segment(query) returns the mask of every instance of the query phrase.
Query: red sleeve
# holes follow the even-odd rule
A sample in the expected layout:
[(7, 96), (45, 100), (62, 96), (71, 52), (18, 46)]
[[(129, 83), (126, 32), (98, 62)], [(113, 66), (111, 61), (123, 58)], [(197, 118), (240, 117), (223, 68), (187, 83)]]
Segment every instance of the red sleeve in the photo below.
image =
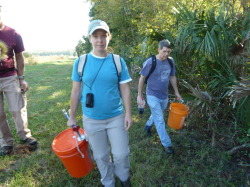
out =
[(15, 53), (20, 53), (24, 51), (25, 50), (24, 47), (22, 38), (20, 34), (16, 33), (16, 44), (14, 50)]

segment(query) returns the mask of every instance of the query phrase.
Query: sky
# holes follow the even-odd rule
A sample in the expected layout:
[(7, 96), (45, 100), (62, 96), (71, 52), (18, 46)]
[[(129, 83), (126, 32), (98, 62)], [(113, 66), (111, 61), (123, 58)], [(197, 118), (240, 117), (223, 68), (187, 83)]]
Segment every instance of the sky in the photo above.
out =
[(89, 3), (83, 0), (0, 0), (0, 4), (2, 7), (2, 19), (5, 25), (14, 28), (22, 36), (26, 52), (39, 51), (52, 51), (69, 50), (74, 49), (78, 42), (82, 37), (87, 35), (87, 29), (89, 22), (89, 13), (90, 7)]

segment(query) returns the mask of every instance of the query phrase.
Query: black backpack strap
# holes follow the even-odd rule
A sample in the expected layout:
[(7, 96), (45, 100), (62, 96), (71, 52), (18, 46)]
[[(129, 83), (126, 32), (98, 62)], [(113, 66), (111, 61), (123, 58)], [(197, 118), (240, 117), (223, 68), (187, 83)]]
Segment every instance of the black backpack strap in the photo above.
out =
[(170, 65), (171, 69), (172, 72), (173, 69), (173, 65), (174, 67), (173, 62), (170, 58), (167, 58), (168, 61)]
[(155, 55), (151, 55), (152, 61), (152, 65), (150, 70), (149, 73), (145, 79), (145, 84), (147, 84), (148, 79), (150, 76), (154, 71), (156, 67), (156, 56)]

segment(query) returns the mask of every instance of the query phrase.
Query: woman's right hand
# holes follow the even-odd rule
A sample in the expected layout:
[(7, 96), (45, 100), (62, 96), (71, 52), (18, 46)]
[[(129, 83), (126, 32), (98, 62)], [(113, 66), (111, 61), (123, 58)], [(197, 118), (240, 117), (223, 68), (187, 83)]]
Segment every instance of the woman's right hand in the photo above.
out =
[(67, 126), (72, 127), (72, 125), (76, 125), (76, 120), (77, 119), (73, 118), (70, 117), (67, 123)]

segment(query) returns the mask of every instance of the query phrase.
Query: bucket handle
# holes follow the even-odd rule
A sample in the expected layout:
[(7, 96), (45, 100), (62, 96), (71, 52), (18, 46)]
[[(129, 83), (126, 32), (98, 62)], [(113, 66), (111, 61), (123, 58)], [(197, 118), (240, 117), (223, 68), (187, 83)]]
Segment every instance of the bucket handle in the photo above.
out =
[[(71, 126), (73, 131), (74, 131), (75, 136), (72, 137), (74, 138), (76, 142), (76, 146), (79, 153), (81, 154), (82, 158), (84, 158), (84, 155), (79, 148), (78, 140), (79, 141), (83, 141), (85, 138), (85, 136), (80, 134), (79, 132), (79, 128), (81, 128), (77, 125), (72, 124), (74, 125)], [(64, 115), (67, 119), (69, 119), (69, 115), (67, 113), (65, 109), (62, 110), (62, 111)], [(77, 136), (78, 134), (78, 138)]]
[[(71, 126), (73, 131), (76, 132), (77, 132), (78, 136), (77, 140), (80, 141), (82, 141), (86, 138), (85, 135), (80, 134), (79, 129), (81, 128), (77, 125), (72, 124), (74, 125)], [(67, 119), (69, 119), (69, 115), (67, 113), (65, 109), (62, 110), (62, 111), (64, 115), (66, 118)]]
[[(77, 136), (74, 136), (72, 137), (74, 138), (76, 142), (76, 146), (78, 151), (82, 157), (83, 159), (84, 157), (84, 155), (81, 151), (79, 147), (78, 141), (77, 140)], [(76, 131), (74, 131), (75, 135), (76, 135)]]
[(184, 125), (185, 117), (182, 117), (182, 119), (180, 123), (180, 127), (183, 127)]
[(176, 99), (171, 99), (170, 98), (169, 103), (173, 103), (175, 102), (178, 103), (176, 102), (183, 104), (186, 102), (182, 99), (180, 101)]

